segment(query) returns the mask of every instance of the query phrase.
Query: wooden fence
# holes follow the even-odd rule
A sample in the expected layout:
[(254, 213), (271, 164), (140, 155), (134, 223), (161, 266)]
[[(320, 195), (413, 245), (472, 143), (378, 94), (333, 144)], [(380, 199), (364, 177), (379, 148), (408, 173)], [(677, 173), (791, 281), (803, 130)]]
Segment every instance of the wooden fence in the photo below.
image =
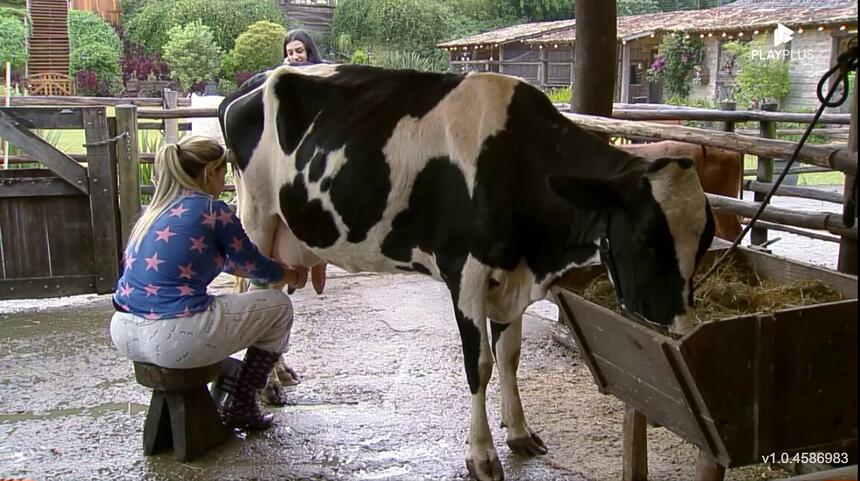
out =
[[(809, 123), (813, 114), (735, 111), (719, 111), (671, 107), (617, 104), (613, 119), (564, 113), (567, 118), (586, 129), (615, 136), (649, 141), (676, 140), (725, 149), (758, 156), (759, 160), (755, 179), (745, 180), (743, 189), (755, 192), (757, 202), (773, 185), (773, 159), (790, 157), (797, 143), (777, 139), (776, 122)], [(59, 97), (34, 99), (25, 97), (13, 97), (13, 105), (25, 106), (42, 105), (49, 102), (74, 108), (54, 108), (55, 112), (91, 111), (79, 105), (114, 105), (115, 117), (107, 120), (108, 128), (128, 136), (115, 141), (110, 153), (115, 162), (118, 190), (114, 195), (121, 207), (116, 214), (118, 234), (115, 247), (123, 244), (141, 209), (141, 194), (152, 193), (152, 185), (140, 185), (139, 164), (153, 162), (154, 154), (139, 152), (138, 136), (141, 130), (163, 130), (165, 139), (175, 142), (182, 130), (189, 130), (188, 118), (217, 118), (217, 110), (210, 108), (190, 108), (186, 99), (178, 99), (174, 93), (167, 92), (163, 99), (95, 99)], [(857, 273), (857, 226), (845, 227), (839, 214), (795, 211), (769, 206), (764, 212), (757, 229), (753, 230), (752, 243), (759, 244), (767, 240), (767, 230), (779, 230), (825, 241), (839, 241), (841, 245), (839, 267), (840, 271)], [(799, 162), (823, 170), (836, 170), (846, 174), (846, 186), (851, 185), (857, 172), (856, 119), (844, 114), (827, 114), (821, 122), (836, 127), (851, 124), (851, 145), (807, 145), (800, 151)], [(746, 218), (752, 216), (759, 204), (709, 194), (709, 200), (716, 211), (731, 213)], [(804, 187), (781, 186), (776, 195), (810, 199), (843, 204), (842, 195)], [(46, 115), (35, 108), (16, 109), (18, 118), (27, 118), (26, 126), (55, 128)], [(645, 121), (708, 121), (721, 123), (721, 131), (654, 123)], [(732, 132), (737, 122), (757, 122), (759, 135), (755, 137)], [(12, 158), (16, 162), (41, 161), (51, 169), (59, 168), (60, 164), (45, 162), (41, 151)], [(92, 158), (89, 149), (86, 155), (62, 155), (76, 164), (86, 161), (89, 170)], [(68, 193), (69, 187), (65, 184), (62, 191)], [(0, 200), (15, 194), (0, 195)], [(42, 185), (47, 181), (30, 181)], [(34, 187), (31, 193), (42, 192)], [(111, 262), (119, 258), (111, 255)], [(0, 291), (2, 297), (10, 293)]]

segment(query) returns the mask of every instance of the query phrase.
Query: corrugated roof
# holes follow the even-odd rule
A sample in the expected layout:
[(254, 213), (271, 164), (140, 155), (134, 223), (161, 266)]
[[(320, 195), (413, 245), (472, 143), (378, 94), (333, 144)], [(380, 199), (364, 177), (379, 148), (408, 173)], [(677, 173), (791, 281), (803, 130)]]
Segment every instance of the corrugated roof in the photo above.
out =
[[(780, 23), (791, 28), (797, 27), (847, 23), (856, 24), (858, 17), (856, 7), (775, 7), (770, 4), (756, 4), (752, 6), (726, 6), (712, 9), (668, 12), (618, 17), (618, 38), (629, 39), (655, 32), (700, 32), (704, 33), (774, 28)], [(575, 28), (550, 33), (530, 39), (526, 43), (569, 43), (575, 41)]]
[[(716, 32), (759, 29), (765, 29), (781, 23), (791, 28), (803, 26), (845, 23), (856, 24), (858, 18), (856, 5), (837, 7), (818, 7), (776, 6), (770, 2), (757, 2), (744, 5), (732, 4), (712, 9), (665, 12), (618, 17), (618, 37), (622, 39), (633, 38), (655, 32)], [(527, 43), (570, 43), (575, 41), (575, 19), (562, 21), (530, 23), (496, 30), (440, 44), (441, 48), (494, 43), (506, 43), (523, 40)]]
[(521, 40), (563, 29), (570, 28), (575, 25), (575, 20), (570, 19), (554, 21), (526, 23), (494, 30), (439, 44), (436, 46), (442, 48), (454, 46), (475, 45), (491, 44)]

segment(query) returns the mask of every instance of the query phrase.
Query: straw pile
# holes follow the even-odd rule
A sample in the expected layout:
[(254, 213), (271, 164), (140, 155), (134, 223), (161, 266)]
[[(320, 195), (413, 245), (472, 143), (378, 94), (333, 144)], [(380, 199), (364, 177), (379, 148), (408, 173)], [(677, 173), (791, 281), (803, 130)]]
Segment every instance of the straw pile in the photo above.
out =
[[(756, 313), (770, 313), (785, 308), (805, 306), (843, 300), (843, 296), (819, 280), (801, 280), (790, 282), (780, 282), (760, 278), (754, 270), (743, 258), (734, 257), (719, 268), (695, 293), (695, 304), (694, 317), (700, 322), (708, 322), (725, 318)], [(585, 299), (612, 310), (619, 311), (614, 289), (606, 275), (602, 274), (596, 278), (580, 293)], [(697, 278), (703, 274), (705, 270), (699, 270)]]

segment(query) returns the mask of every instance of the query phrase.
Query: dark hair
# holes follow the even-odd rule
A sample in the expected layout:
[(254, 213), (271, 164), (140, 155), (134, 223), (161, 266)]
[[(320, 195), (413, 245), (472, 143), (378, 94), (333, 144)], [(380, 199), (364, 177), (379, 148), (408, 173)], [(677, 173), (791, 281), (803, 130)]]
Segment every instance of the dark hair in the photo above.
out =
[(287, 46), (290, 42), (299, 41), (303, 44), (307, 53), (307, 63), (314, 64), (324, 63), (318, 47), (309, 33), (303, 29), (295, 29), (288, 32), (283, 44), (283, 57), (287, 59)]

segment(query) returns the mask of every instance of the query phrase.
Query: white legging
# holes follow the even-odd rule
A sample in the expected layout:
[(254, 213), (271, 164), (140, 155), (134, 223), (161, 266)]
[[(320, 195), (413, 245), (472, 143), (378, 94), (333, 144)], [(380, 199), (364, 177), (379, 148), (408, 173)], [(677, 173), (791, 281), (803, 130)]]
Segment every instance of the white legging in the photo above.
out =
[(180, 369), (200, 367), (216, 363), (236, 352), (251, 346), (268, 351), (281, 353), (287, 350), (293, 319), (293, 309), (289, 297), (280, 290), (265, 289), (239, 294), (216, 295), (207, 310), (188, 317), (158, 320), (151, 320), (128, 313), (116, 312), (112, 317), (110, 330), (113, 343), (125, 356), (134, 361), (145, 362), (167, 368)]

